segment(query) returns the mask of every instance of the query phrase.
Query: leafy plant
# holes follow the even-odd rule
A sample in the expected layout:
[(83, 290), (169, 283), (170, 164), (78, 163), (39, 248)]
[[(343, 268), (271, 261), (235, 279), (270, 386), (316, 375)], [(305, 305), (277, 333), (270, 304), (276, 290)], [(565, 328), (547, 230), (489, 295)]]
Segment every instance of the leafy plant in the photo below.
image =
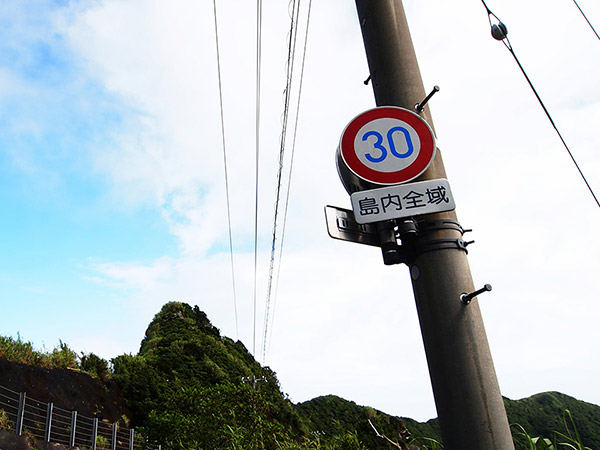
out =
[(444, 445), (435, 439), (426, 437), (416, 437), (410, 440), (410, 445), (418, 445), (421, 450), (444, 450)]
[(575, 422), (571, 413), (567, 408), (563, 413), (563, 422), (566, 432), (566, 434), (560, 432), (556, 432), (556, 436), (560, 439), (566, 441), (556, 444), (573, 450), (592, 450), (583, 444), (580, 434), (576, 426)]
[(49, 353), (36, 350), (31, 342), (26, 342), (21, 339), (20, 335), (16, 338), (0, 336), (0, 358), (15, 362), (34, 366), (50, 368), (66, 368), (75, 369), (79, 367), (77, 354), (70, 349), (67, 344), (60, 341), (58, 346)]
[(562, 415), (562, 423), (565, 429), (565, 433), (557, 431), (553, 431), (554, 441), (548, 438), (541, 436), (533, 437), (526, 431), (524, 427), (519, 424), (511, 424), (511, 426), (518, 429), (518, 435), (524, 438), (527, 446), (527, 450), (557, 450), (560, 448), (566, 448), (572, 450), (592, 450), (591, 448), (584, 445), (580, 434), (570, 411), (565, 409)]
[(31, 342), (24, 342), (19, 335), (16, 340), (11, 337), (0, 336), (0, 358), (29, 365), (39, 366), (43, 360), (43, 355), (34, 349)]
[(527, 450), (555, 450), (555, 446), (550, 439), (541, 437), (533, 437), (528, 434), (524, 427), (519, 424), (512, 424), (510, 425), (518, 429), (518, 434), (524, 438), (527, 446)]
[(0, 430), (5, 431), (12, 431), (13, 429), (13, 424), (10, 419), (8, 415), (4, 409), (0, 409)]
[(55, 348), (49, 356), (49, 363), (50, 368), (67, 368), (71, 369), (79, 367), (78, 362), (78, 358), (77, 354), (68, 347), (68, 345), (59, 340), (59, 346)]
[(80, 369), (86, 372), (95, 377), (105, 381), (109, 378), (109, 369), (108, 362), (102, 358), (98, 356), (93, 353), (87, 353), (89, 354), (82, 353), (80, 359)]
[(97, 435), (96, 440), (96, 449), (99, 450), (107, 450), (111, 448), (111, 444), (108, 438), (102, 435)]

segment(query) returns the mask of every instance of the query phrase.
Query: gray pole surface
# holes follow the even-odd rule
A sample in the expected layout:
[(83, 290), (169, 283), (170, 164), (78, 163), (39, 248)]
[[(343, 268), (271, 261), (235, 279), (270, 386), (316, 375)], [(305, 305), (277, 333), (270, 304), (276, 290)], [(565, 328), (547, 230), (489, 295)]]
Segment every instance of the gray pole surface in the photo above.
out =
[[(461, 295), (473, 292), (474, 288), (465, 250), (456, 246), (440, 245), (441, 240), (458, 242), (463, 236), (459, 229), (430, 229), (427, 233), (402, 243), (402, 247), (416, 249), (416, 255), (409, 264), (415, 298), (445, 450), (515, 450), (489, 347), (477, 299), (465, 305), (460, 299)], [(404, 107), (413, 111), (426, 96), (401, 0), (355, 0), (363, 36), (375, 98), (378, 106), (389, 105)], [(439, 148), (434, 160), (426, 172), (414, 181), (419, 181), (446, 177)], [(426, 220), (456, 220), (455, 212), (427, 215)], [(422, 116), (434, 128), (427, 105)], [(418, 252), (424, 247), (429, 249), (425, 252)]]

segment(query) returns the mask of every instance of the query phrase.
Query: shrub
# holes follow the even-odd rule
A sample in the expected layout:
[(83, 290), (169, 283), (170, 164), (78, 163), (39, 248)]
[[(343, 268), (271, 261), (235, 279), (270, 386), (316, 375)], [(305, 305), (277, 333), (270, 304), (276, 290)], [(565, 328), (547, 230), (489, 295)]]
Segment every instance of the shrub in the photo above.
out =
[(0, 409), (0, 431), (13, 431), (13, 424), (8, 416), (8, 415), (4, 409)]
[(82, 352), (80, 360), (80, 369), (104, 381), (108, 378), (109, 375), (108, 362), (102, 358), (98, 356), (93, 353), (86, 354)]

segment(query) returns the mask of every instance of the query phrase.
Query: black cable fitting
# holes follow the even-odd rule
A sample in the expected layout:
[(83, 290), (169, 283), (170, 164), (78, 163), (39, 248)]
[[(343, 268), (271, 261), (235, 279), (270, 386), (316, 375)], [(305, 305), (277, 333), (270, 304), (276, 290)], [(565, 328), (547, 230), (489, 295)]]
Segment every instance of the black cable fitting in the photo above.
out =
[(505, 39), (506, 39), (508, 31), (506, 26), (503, 22), (499, 21), (498, 24), (492, 24), (491, 27), (491, 33), (494, 39), (501, 41)]

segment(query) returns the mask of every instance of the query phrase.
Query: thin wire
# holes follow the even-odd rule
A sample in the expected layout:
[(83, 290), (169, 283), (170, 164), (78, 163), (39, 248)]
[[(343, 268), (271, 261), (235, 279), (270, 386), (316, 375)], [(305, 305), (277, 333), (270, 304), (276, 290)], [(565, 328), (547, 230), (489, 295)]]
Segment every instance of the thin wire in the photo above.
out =
[(598, 39), (600, 40), (600, 37), (586, 15), (580, 7), (576, 0), (573, 0), (575, 4), (581, 13), (592, 30)]
[(256, 156), (255, 165), (255, 207), (254, 230), (254, 278), (253, 301), (253, 355), (256, 355), (256, 322), (257, 300), (257, 276), (258, 254), (258, 211), (259, 189), (259, 159), (260, 137), (260, 104), (261, 72), (261, 54), (262, 32), (262, 0), (257, 0), (257, 12), (256, 71), (256, 102), (255, 106), (256, 110), (255, 115), (255, 152)]
[(273, 222), (271, 252), (270, 259), (268, 280), (267, 295), (265, 306), (264, 331), (262, 360), (264, 365), (266, 357), (266, 346), (268, 334), (268, 328), (270, 309), (270, 305), (273, 282), (274, 261), (275, 259), (277, 227), (284, 161), (285, 146), (289, 113), (289, 105), (290, 101), (297, 31), (295, 24), (299, 14), (300, 1), (293, 0), (292, 7), (289, 36), (286, 83), (285, 91), (284, 110), (282, 124), (282, 131), (280, 135), (280, 141), (279, 162), (277, 178), (276, 197)]
[[(580, 167), (552, 118), (544, 103), (538, 93), (516, 55), (506, 34), (502, 42), (510, 52), (518, 65), (541, 106), (564, 146), (591, 194), (600, 209), (600, 202), (596, 196), (592, 188), (588, 182)], [(488, 13), (488, 19), (492, 27), (492, 16), (500, 23), (501, 23), (497, 16), (491, 12), (491, 10), (486, 5), (484, 0), (482, 2)]]
[(218, 31), (217, 13), (216, 0), (213, 0), (215, 34), (217, 65), (219, 95), (220, 113), (221, 129), (224, 169), (227, 211), (228, 225), (229, 245), (231, 269), (232, 285), (236, 333), (236, 339), (239, 340), (239, 334), (236, 289), (232, 237), (231, 213), (228, 174), (228, 168), (226, 150), (223, 101), (222, 90), (222, 84), (220, 58), (220, 51)]
[(278, 291), (282, 260), (283, 250), (288, 213), (294, 160), (300, 105), (306, 56), (311, 10), (312, 0), (309, 0), (307, 16), (306, 29), (304, 39), (304, 44), (301, 68), (297, 102), (296, 107), (296, 112), (290, 162), (290, 168), (288, 176), (286, 198), (284, 214), (284, 218), (282, 226), (281, 241), (278, 262), (275, 290), (273, 301), (273, 310), (271, 320), (271, 324), (270, 333), (268, 341), (267, 354), (267, 358), (270, 350), (275, 319), (275, 314), (278, 295)]

